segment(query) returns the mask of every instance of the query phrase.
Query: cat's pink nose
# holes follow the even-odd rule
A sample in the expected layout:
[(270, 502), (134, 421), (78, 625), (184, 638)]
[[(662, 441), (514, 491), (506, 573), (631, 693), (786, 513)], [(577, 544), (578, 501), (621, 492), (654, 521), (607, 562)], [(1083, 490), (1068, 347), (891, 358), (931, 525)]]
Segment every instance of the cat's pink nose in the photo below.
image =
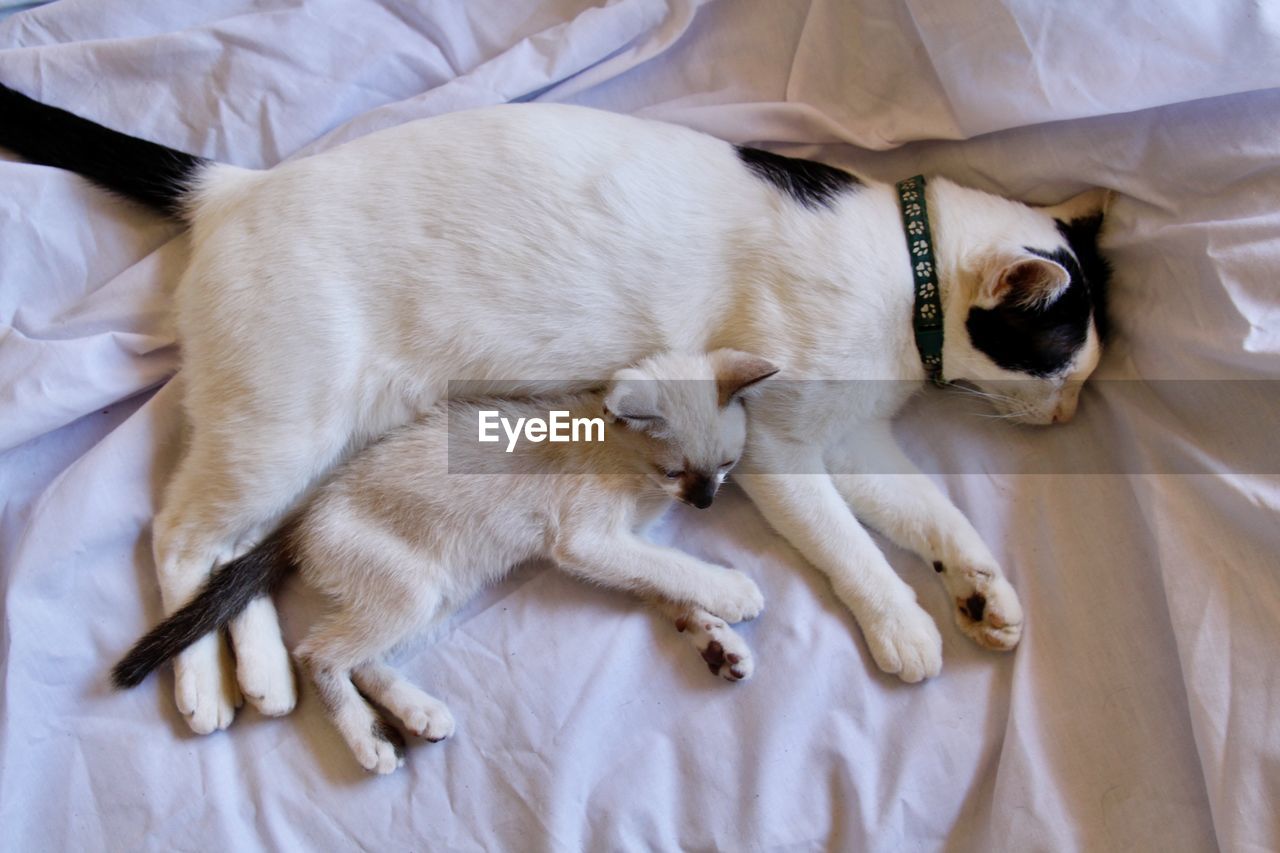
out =
[(1061, 396), (1050, 418), (1053, 423), (1064, 423), (1070, 421), (1077, 410), (1080, 390), (1077, 384), (1069, 384), (1061, 391)]

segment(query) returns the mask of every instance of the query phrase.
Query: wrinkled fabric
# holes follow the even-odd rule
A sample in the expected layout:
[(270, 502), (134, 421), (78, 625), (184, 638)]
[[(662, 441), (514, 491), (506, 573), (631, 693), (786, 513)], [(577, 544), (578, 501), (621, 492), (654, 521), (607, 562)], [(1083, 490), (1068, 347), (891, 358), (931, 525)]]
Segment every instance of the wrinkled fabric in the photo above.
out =
[[(1210, 449), (1217, 425), (1257, 415), (1258, 406), (1189, 415), (1166, 399), (1125, 390), (1133, 380), (1280, 380), (1280, 90), (1280, 13), (1269, 3), (1075, 4), (1026, 0), (868, 0), (864, 2), (495, 0), (426, 4), (349, 0), (177, 3), (63, 0), (0, 21), (0, 80), (36, 98), (145, 138), (242, 166), (263, 167), (421, 116), (513, 100), (567, 101), (677, 122), (738, 142), (769, 142), (889, 181), (922, 171), (1034, 202), (1054, 202), (1090, 185), (1117, 190), (1104, 242), (1117, 273), (1110, 298), (1115, 336), (1076, 422), (1042, 431), (989, 419), (958, 395), (932, 390), (915, 399), (897, 426), (912, 456), (934, 475), (991, 544), (1022, 596), (1028, 627), (1015, 655), (990, 655), (959, 636), (931, 568), (886, 544), (887, 554), (943, 628), (945, 665), (940, 678), (914, 687), (877, 673), (853, 622), (825, 583), (735, 494), (708, 512), (676, 511), (656, 536), (755, 577), (768, 598), (765, 614), (742, 629), (757, 654), (757, 676), (742, 686), (714, 680), (680, 635), (624, 596), (580, 585), (547, 568), (523, 570), (459, 614), (432, 644), (400, 659), (406, 673), (453, 708), (460, 730), (449, 743), (412, 746), (405, 767), (385, 780), (363, 775), (309, 694), (290, 717), (268, 720), (245, 708), (228, 732), (193, 737), (173, 707), (168, 672), (125, 694), (109, 690), (107, 668), (161, 613), (150, 557), (149, 521), (183, 442), (178, 356), (167, 306), (188, 250), (178, 228), (65, 174), (0, 154), (0, 579), (4, 586), (0, 657), (0, 849), (738, 849), (742, 848), (1275, 850), (1280, 847), (1280, 666), (1280, 483), (1274, 473), (1234, 467)], [(1070, 438), (1101, 471), (1175, 470), (1195, 473), (1027, 474), (1007, 465), (1010, 451), (1049, 455)], [(294, 584), (281, 597), (286, 636), (296, 641), (319, 605)]]

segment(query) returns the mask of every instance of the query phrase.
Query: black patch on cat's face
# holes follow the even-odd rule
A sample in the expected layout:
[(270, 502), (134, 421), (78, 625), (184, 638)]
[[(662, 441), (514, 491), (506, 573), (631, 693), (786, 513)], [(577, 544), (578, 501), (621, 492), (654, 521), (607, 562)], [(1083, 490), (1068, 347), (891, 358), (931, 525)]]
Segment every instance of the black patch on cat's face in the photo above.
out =
[(1093, 318), (1099, 337), (1105, 341), (1109, 333), (1109, 323), (1106, 308), (1106, 297), (1112, 271), (1109, 263), (1100, 253), (1098, 247), (1098, 236), (1103, 220), (1102, 214), (1074, 220), (1068, 223), (1055, 219), (1058, 230), (1066, 240), (1077, 260), (1086, 285), (1092, 309)]
[(1058, 229), (1071, 248), (1062, 247), (1048, 251), (1024, 247), (1028, 252), (1059, 264), (1067, 270), (1071, 281), (1064, 292), (1049, 306), (1028, 307), (1018, 303), (1012, 294), (992, 309), (972, 308), (966, 320), (966, 329), (974, 346), (1006, 370), (1026, 373), (1038, 377), (1052, 376), (1066, 368), (1086, 339), (1091, 319), (1096, 323), (1100, 337), (1105, 329), (1104, 305), (1106, 284), (1109, 278), (1109, 267), (1097, 251), (1096, 238), (1102, 219), (1098, 216), (1066, 223), (1057, 222)]
[(811, 209), (831, 206), (834, 197), (863, 185), (857, 177), (841, 169), (814, 161), (788, 157), (745, 146), (735, 146), (738, 156), (750, 171), (757, 177), (772, 185), (805, 207)]

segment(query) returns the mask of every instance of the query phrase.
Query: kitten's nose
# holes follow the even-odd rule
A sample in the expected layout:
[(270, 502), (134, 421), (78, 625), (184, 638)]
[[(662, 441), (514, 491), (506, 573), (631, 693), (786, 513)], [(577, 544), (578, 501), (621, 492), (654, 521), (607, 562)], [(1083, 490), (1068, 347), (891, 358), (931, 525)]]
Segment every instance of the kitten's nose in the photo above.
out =
[(709, 507), (712, 503), (716, 490), (716, 483), (715, 478), (698, 475), (691, 480), (684, 490), (684, 499), (697, 508), (702, 509)]

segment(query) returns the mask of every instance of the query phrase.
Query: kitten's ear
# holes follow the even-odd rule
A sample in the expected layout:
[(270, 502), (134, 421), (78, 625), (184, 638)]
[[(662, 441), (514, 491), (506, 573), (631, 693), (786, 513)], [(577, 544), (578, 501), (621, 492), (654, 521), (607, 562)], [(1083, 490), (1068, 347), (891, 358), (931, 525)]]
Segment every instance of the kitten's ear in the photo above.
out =
[(1052, 304), (1070, 284), (1070, 275), (1064, 267), (1054, 261), (1028, 254), (1005, 259), (991, 265), (984, 279), (979, 300), (985, 304), (994, 305), (1007, 300), (1027, 308), (1043, 307)]
[(1041, 208), (1041, 210), (1056, 219), (1066, 223), (1078, 220), (1104, 216), (1115, 195), (1112, 191), (1100, 188), (1086, 191), (1056, 205)]
[(709, 354), (716, 378), (720, 404), (725, 405), (732, 400), (748, 393), (762, 382), (778, 373), (781, 367), (766, 359), (752, 354), (730, 349), (718, 349)]
[(622, 421), (626, 426), (642, 430), (654, 428), (662, 423), (654, 380), (648, 374), (633, 368), (626, 368), (616, 372), (610, 381), (604, 400), (604, 417), (607, 422)]

